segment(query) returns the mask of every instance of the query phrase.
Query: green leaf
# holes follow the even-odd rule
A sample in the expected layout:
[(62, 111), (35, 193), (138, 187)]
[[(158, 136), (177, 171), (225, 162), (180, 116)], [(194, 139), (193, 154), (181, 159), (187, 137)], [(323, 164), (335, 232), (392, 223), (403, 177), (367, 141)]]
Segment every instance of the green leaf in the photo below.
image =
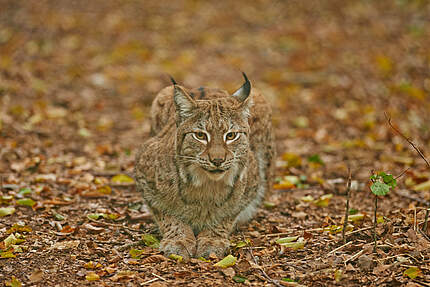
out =
[(7, 249), (11, 246), (17, 243), (19, 239), (15, 237), (15, 236), (13, 233), (11, 234), (5, 239), (4, 240), (5, 248)]
[(358, 209), (354, 209), (353, 208), (349, 209), (349, 214), (352, 215), (357, 214), (359, 210)]
[(17, 256), (11, 251), (0, 251), (0, 258), (14, 258)]
[(316, 163), (322, 165), (324, 165), (324, 163), (318, 154), (314, 154), (314, 155), (309, 156), (307, 160), (309, 161), (307, 162), (311, 162)]
[(390, 190), (389, 191), (390, 186), (384, 183), (378, 181), (373, 183), (370, 188), (373, 194), (378, 195), (376, 196), (386, 195)]
[(225, 268), (226, 268), (230, 267), (234, 265), (235, 265), (236, 261), (237, 261), (237, 257), (234, 257), (233, 255), (229, 255), (225, 257), (220, 261), (213, 265), (216, 267)]
[(22, 205), (32, 207), (36, 204), (36, 202), (30, 198), (23, 198), (25, 199), (20, 199), (16, 201), (18, 205)]
[(296, 282), (296, 281), (290, 278), (285, 278), (285, 277), (281, 279), (282, 281), (287, 282)]
[(110, 186), (106, 185), (104, 186), (100, 186), (102, 187), (97, 188), (97, 192), (99, 192), (99, 193), (108, 195), (112, 193), (112, 190)]
[(9, 204), (9, 202), (11, 202), (14, 197), (11, 195), (2, 195), (4, 196), (0, 196), (0, 204)]
[(314, 201), (314, 204), (319, 207), (327, 207), (331, 198), (333, 197), (333, 194), (325, 194), (318, 199)]
[(299, 184), (300, 182), (300, 178), (298, 176), (292, 175), (287, 175), (283, 177), (283, 179), (295, 185)]
[(22, 283), (14, 276), (12, 276), (11, 279), (11, 281), (7, 281), (5, 284), (6, 286), (15, 287), (21, 287), (22, 285)]
[(359, 221), (364, 219), (365, 215), (361, 213), (357, 213), (359, 214), (356, 214), (348, 216), (348, 220), (354, 222)]
[(298, 236), (291, 236), (293, 237), (288, 237), (280, 238), (276, 240), (276, 243), (281, 244), (287, 243), (295, 241), (300, 237)]
[(234, 246), (236, 248), (240, 248), (248, 246), (250, 244), (250, 240), (249, 239), (245, 239), (245, 241), (241, 241), (237, 242)]
[(404, 271), (403, 275), (408, 277), (412, 279), (414, 279), (419, 276), (422, 276), (422, 271), (417, 267), (409, 267), (408, 269)]
[(303, 249), (306, 242), (305, 240), (299, 240), (296, 242), (290, 242), (279, 244), (282, 246), (293, 249), (294, 250)]
[(397, 183), (396, 184), (396, 179), (392, 176), (394, 175), (388, 174), (383, 174), (385, 175), (381, 175), (382, 179), (383, 179), (384, 183), (388, 185), (392, 188), (396, 187)]
[(232, 279), (237, 283), (243, 283), (248, 279), (245, 277), (243, 277), (239, 275), (236, 275), (235, 277), (234, 275)]
[(203, 257), (199, 257), (198, 260), (205, 262), (211, 262), (211, 260), (207, 259), (206, 259)]
[(336, 282), (340, 282), (342, 278), (343, 273), (342, 270), (336, 269), (334, 274), (334, 278)]
[(54, 219), (58, 221), (61, 221), (65, 219), (66, 218), (62, 215), (58, 213), (54, 212), (53, 215)]
[(102, 217), (105, 218), (107, 217), (107, 215), (103, 213), (90, 213), (92, 214), (88, 214), (87, 217), (88, 218), (93, 220), (97, 220)]
[(3, 207), (1, 208), (0, 209), (0, 217), (2, 217), (13, 214), (16, 211), (14, 207)]
[(32, 228), (28, 226), (24, 225), (21, 225), (16, 223), (10, 228), (6, 231), (9, 234), (17, 232), (31, 232), (32, 230)]
[(32, 193), (31, 189), (27, 187), (28, 188), (22, 188), (18, 193), (18, 194), (23, 195), (30, 194)]
[(169, 257), (169, 258), (178, 262), (178, 263), (182, 262), (183, 258), (182, 256), (174, 254), (170, 254)]
[(160, 241), (157, 238), (150, 234), (146, 234), (142, 236), (142, 240), (143, 240), (146, 246), (156, 249), (158, 249), (160, 245)]
[(136, 249), (134, 249), (134, 248), (129, 251), (130, 256), (134, 259), (140, 259), (142, 254), (143, 254), (144, 250)]
[(264, 201), (263, 204), (264, 207), (268, 209), (270, 209), (276, 206), (276, 204), (272, 202), (266, 201)]

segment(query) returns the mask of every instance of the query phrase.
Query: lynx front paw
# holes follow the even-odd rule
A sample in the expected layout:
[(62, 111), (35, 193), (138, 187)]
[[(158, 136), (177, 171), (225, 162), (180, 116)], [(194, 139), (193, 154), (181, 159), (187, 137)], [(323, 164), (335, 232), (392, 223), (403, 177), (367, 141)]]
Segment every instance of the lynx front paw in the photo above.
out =
[(202, 257), (207, 258), (212, 253), (214, 253), (217, 257), (222, 258), (226, 253), (230, 245), (230, 242), (226, 239), (218, 238), (202, 237), (198, 237), (197, 240), (197, 247), (196, 256), (197, 258)]
[(191, 257), (193, 257), (196, 252), (196, 243), (194, 239), (182, 238), (173, 238), (169, 239), (162, 239), (160, 243), (160, 251), (161, 251), (167, 256), (174, 254), (182, 256), (184, 260), (188, 261)]

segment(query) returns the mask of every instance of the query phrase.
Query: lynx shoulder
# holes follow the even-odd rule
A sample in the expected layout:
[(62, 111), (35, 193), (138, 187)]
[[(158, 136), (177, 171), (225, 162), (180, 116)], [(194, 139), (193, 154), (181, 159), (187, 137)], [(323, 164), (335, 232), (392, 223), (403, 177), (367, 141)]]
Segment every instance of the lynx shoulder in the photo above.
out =
[(205, 88), (187, 89), (176, 84), (165, 88), (154, 99), (151, 110), (151, 137), (141, 147), (136, 158), (135, 172), (137, 187), (151, 211), (163, 237), (160, 248), (166, 255), (173, 254), (181, 255), (185, 258), (207, 256), (211, 253), (221, 256), (228, 250), (229, 244), (228, 238), (236, 225), (248, 221), (254, 214), (259, 204), (271, 186), (274, 151), (274, 147), (271, 123), (271, 108), (260, 92), (253, 88), (245, 75), (245, 83), (232, 95), (222, 90)]

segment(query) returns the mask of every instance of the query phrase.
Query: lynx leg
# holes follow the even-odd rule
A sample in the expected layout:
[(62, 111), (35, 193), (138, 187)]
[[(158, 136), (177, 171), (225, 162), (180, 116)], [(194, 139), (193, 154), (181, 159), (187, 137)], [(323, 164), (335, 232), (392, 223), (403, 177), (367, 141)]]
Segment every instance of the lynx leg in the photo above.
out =
[(233, 229), (234, 225), (233, 221), (228, 220), (228, 222), (217, 226), (212, 228), (205, 229), (200, 232), (197, 237), (197, 246), (196, 257), (202, 257), (207, 258), (212, 252), (218, 257), (223, 257), (226, 253), (230, 246), (230, 242), (228, 238)]
[(158, 225), (163, 237), (160, 243), (160, 250), (167, 256), (174, 254), (182, 256), (184, 260), (188, 260), (195, 255), (196, 249), (196, 239), (192, 230), (190, 226), (184, 223), (178, 219), (172, 216), (158, 214), (154, 216), (156, 221)]

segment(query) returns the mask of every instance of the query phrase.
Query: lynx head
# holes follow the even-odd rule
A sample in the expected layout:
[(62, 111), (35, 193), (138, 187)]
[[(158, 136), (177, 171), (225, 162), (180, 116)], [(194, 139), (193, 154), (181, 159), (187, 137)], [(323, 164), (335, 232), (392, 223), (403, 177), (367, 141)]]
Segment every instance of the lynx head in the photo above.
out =
[(207, 100), (195, 100), (185, 89), (174, 82), (174, 99), (176, 110), (177, 137), (176, 142), (176, 157), (180, 167), (181, 177), (185, 180), (191, 180), (197, 186), (208, 180), (216, 181), (223, 180), (229, 185), (233, 184), (234, 179), (247, 163), (247, 156), (249, 149), (249, 127), (248, 120), (251, 103), (250, 94), (251, 84), (244, 73), (245, 83), (236, 92), (230, 95), (222, 91), (212, 91), (213, 95), (206, 95)]

